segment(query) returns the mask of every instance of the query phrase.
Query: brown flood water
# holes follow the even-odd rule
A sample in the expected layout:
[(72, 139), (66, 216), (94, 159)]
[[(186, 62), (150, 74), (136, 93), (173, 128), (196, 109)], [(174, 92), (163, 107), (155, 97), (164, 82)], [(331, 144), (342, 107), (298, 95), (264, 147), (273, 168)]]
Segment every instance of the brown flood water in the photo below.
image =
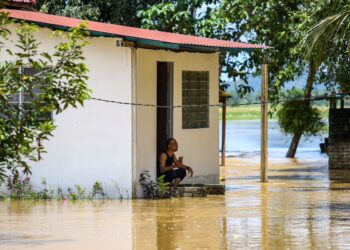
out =
[(328, 173), (326, 159), (316, 161), (310, 160), (300, 160), (274, 159), (270, 166), (268, 184), (259, 183), (259, 169), (256, 161), (245, 159), (234, 160), (230, 159), (222, 174), (226, 177), (227, 192), (225, 196), (211, 196), (207, 198), (184, 198), (168, 200), (142, 200), (70, 202), (66, 201), (36, 202), (0, 202), (0, 249), (177, 249), (350, 249), (350, 173), (342, 171)]

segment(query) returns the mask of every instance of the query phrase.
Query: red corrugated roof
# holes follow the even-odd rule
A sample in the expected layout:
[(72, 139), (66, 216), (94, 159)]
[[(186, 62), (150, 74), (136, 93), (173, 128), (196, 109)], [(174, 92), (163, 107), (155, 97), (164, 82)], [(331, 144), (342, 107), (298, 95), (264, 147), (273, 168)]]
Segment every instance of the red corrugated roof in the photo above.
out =
[[(198, 46), (226, 49), (266, 49), (266, 46), (244, 43), (220, 40), (186, 35), (144, 29), (124, 26), (91, 21), (88, 21), (89, 30), (93, 32), (98, 32), (121, 37), (129, 37), (137, 39), (142, 39), (167, 43), (183, 45)], [(84, 20), (72, 18), (41, 13), (37, 12), (18, 10), (3, 10), (9, 12), (11, 18), (44, 24), (65, 27), (75, 27)]]

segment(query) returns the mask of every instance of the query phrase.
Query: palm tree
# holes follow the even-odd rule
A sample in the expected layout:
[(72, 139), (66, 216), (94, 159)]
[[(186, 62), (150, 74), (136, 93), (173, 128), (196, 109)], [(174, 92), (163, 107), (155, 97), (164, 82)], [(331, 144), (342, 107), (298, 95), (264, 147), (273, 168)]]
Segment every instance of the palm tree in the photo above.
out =
[(350, 2), (347, 0), (331, 0), (329, 4), (319, 11), (319, 13), (323, 13), (323, 17), (320, 21), (313, 25), (309, 31), (308, 31), (303, 44), (306, 58), (313, 58), (318, 57), (320, 62), (323, 63), (323, 67), (326, 68), (327, 76), (328, 80), (332, 80), (334, 84), (338, 86), (340, 91), (344, 93), (350, 93), (350, 71), (349, 73), (350, 65)]
[(347, 52), (350, 54), (349, 38), (350, 36), (350, 3), (346, 0), (333, 0), (319, 12), (327, 15), (320, 21), (313, 25), (307, 33), (307, 35), (304, 41), (305, 54), (306, 58), (311, 58), (315, 56), (318, 52), (327, 50), (332, 47), (329, 46), (339, 45), (339, 43), (346, 43), (348, 48)]

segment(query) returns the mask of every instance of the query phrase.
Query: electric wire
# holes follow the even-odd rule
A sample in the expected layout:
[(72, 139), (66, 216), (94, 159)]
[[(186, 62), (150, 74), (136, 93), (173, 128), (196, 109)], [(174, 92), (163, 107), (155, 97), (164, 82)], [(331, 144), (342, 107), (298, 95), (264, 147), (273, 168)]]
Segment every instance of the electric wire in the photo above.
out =
[(294, 102), (314, 101), (329, 100), (346, 99), (350, 99), (350, 94), (343, 94), (339, 95), (323, 95), (315, 96), (308, 98), (297, 98), (283, 99), (272, 101), (262, 102), (264, 101), (235, 104), (227, 104), (225, 105), (221, 103), (217, 104), (207, 104), (175, 105), (162, 105), (128, 102), (104, 99), (102, 98), (92, 97), (91, 100), (102, 102), (117, 104), (121, 105), (138, 106), (144, 107), (165, 108), (169, 109), (171, 108), (175, 109), (177, 108), (181, 108), (204, 107), (221, 107), (225, 106), (228, 107), (247, 106), (251, 105), (272, 104), (278, 104), (282, 103), (296, 101)]

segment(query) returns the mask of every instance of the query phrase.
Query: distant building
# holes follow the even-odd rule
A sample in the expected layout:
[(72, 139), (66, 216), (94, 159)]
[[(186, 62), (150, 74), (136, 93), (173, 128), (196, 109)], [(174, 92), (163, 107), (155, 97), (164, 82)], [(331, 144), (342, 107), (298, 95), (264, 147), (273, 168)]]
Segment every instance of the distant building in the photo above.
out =
[(333, 104), (330, 109), (329, 118), (329, 139), (328, 144), (329, 166), (330, 169), (350, 169), (350, 108), (344, 108), (342, 104), (340, 108), (338, 108)]

